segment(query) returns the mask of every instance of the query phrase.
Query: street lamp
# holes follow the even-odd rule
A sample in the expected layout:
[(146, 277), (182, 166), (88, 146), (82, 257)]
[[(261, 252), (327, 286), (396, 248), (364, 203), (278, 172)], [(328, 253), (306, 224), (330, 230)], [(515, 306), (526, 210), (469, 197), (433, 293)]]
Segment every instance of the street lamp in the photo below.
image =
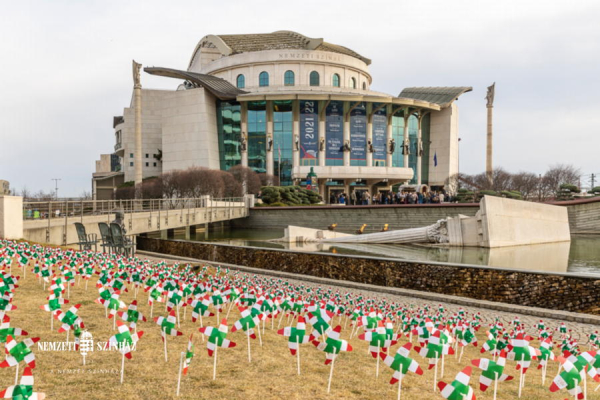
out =
[(59, 178), (53, 178), (50, 180), (54, 180), (55, 182), (55, 200), (58, 200), (58, 181), (62, 180)]

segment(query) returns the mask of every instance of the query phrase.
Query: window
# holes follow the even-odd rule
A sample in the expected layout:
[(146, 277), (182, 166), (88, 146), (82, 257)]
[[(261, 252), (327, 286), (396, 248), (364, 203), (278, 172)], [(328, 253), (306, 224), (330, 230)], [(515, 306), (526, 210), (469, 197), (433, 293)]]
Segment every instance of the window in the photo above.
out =
[(145, 163), (147, 168), (148, 166), (149, 168), (149, 163), (148, 162)]
[(130, 158), (133, 158), (134, 156), (134, 154), (132, 153), (130, 153)]
[(340, 78), (339, 74), (335, 73), (332, 78), (332, 83), (333, 87), (340, 87)]
[(293, 71), (289, 70), (285, 72), (284, 77), (284, 85), (287, 86), (294, 86), (295, 84), (295, 75)]
[(145, 158), (149, 158), (149, 154), (147, 152), (145, 155)]
[(157, 165), (156, 161), (155, 163), (154, 161), (153, 166), (156, 167)]
[(363, 82), (362, 87), (363, 90), (366, 90), (367, 88), (366, 82)]
[(130, 162), (130, 166), (133, 167), (134, 165), (134, 163), (132, 162)]
[(320, 80), (319, 73), (316, 71), (312, 71), (310, 74), (310, 86), (319, 86), (320, 84)]
[(269, 86), (269, 74), (265, 71), (264, 71), (259, 74), (259, 86), (261, 87), (265, 87)]
[(239, 74), (241, 75), (238, 75), (236, 80), (236, 84), (238, 88), (245, 88), (245, 78), (243, 74)]
[(357, 87), (357, 83), (355, 78), (353, 76), (350, 81), (350, 84), (351, 88), (356, 89)]

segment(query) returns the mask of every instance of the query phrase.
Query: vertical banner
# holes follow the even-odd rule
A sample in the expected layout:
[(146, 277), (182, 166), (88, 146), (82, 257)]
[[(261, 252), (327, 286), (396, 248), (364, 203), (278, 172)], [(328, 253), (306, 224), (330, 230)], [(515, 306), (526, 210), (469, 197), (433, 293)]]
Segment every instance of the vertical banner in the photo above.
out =
[(374, 150), (373, 157), (374, 160), (386, 160), (386, 145), (387, 123), (386, 109), (384, 108), (377, 111), (373, 116), (372, 122), (373, 128), (373, 137), (372, 142)]
[(366, 108), (364, 102), (352, 110), (350, 117), (350, 140), (351, 154), (350, 159), (356, 161), (366, 161), (366, 133), (367, 125)]
[(301, 159), (318, 159), (318, 101), (306, 100), (304, 101), (300, 101), (300, 143)]
[(338, 101), (331, 101), (326, 110), (326, 159), (337, 159), (342, 160), (343, 158), (342, 150), (343, 140), (343, 103)]

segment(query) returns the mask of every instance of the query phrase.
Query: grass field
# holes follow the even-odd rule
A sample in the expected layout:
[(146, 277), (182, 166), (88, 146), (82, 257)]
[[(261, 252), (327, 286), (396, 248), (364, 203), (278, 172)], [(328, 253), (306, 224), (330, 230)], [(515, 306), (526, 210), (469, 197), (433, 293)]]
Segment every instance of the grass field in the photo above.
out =
[[(41, 351), (34, 347), (37, 365), (34, 371), (35, 391), (46, 393), (47, 399), (175, 399), (180, 353), (185, 350), (189, 335), (193, 331), (196, 351), (187, 376), (181, 381), (181, 399), (222, 399), (243, 398), (266, 399), (397, 399), (397, 385), (390, 385), (389, 380), (393, 371), (380, 362), (379, 378), (375, 376), (376, 362), (367, 351), (368, 344), (354, 337), (350, 342), (354, 350), (340, 355), (335, 364), (331, 394), (326, 393), (330, 367), (324, 365), (325, 354), (320, 352), (311, 344), (302, 345), (300, 350), (302, 374), (297, 376), (296, 358), (290, 355), (285, 338), (276, 334), (279, 319), (274, 321), (274, 331), (268, 321), (261, 348), (257, 340), (251, 340), (252, 362), (248, 363), (246, 335), (242, 331), (230, 333), (228, 337), (238, 344), (236, 348), (218, 350), (218, 378), (212, 381), (213, 359), (207, 356), (206, 345), (198, 331), (199, 322), (192, 323), (189, 311), (180, 326), (184, 336), (168, 338), (168, 362), (165, 362), (159, 327), (150, 318), (150, 308), (147, 304), (148, 294), (140, 290), (138, 297), (139, 309), (150, 321), (137, 325), (144, 333), (131, 360), (125, 360), (125, 383), (120, 385), (121, 354), (115, 351), (95, 351), (87, 356), (87, 365), (82, 366), (82, 356), (76, 351)], [(29, 337), (40, 337), (42, 342), (65, 341), (66, 333), (57, 333), (58, 321), (54, 322), (54, 330), (50, 331), (50, 314), (39, 307), (46, 303), (47, 292), (29, 269), (25, 279), (21, 278), (13, 303), (19, 308), (10, 312), (11, 326), (23, 328), (29, 332)], [(105, 341), (115, 333), (112, 321), (106, 318), (104, 308), (93, 301), (98, 297), (95, 275), (90, 282), (86, 292), (84, 280), (70, 289), (69, 305), (81, 303), (79, 314), (96, 342)], [(442, 399), (441, 395), (433, 391), (433, 370), (427, 370), (427, 361), (411, 351), (413, 357), (425, 371), (423, 376), (408, 374), (403, 381), (402, 399)], [(568, 397), (566, 391), (551, 394), (548, 389), (559, 365), (555, 361), (550, 364), (545, 386), (541, 386), (541, 375), (534, 360), (526, 378), (526, 385), (522, 394), (522, 399), (562, 399)], [(449, 384), (458, 372), (474, 358), (490, 357), (479, 353), (480, 347), (468, 346), (459, 365), (454, 355), (446, 359), (443, 380)], [(515, 376), (515, 380), (499, 384), (498, 399), (516, 399), (518, 391), (518, 373), (515, 369), (515, 362), (508, 361), (505, 373)], [(478, 399), (492, 399), (492, 387), (484, 394), (479, 389), (479, 371), (474, 367), (471, 384)], [(15, 368), (0, 369), (0, 390), (14, 383)], [(588, 399), (600, 399), (600, 392), (592, 391), (598, 384), (588, 383)], [(154, 316), (166, 315), (164, 304), (154, 304)], [(127, 305), (134, 299), (134, 293), (132, 289), (120, 297)], [(493, 315), (491, 311), (483, 328), (478, 334), (479, 346), (483, 343), (485, 327)], [(239, 317), (238, 310), (232, 310), (228, 320), (230, 327)], [(204, 318), (204, 325), (217, 326), (216, 317)], [(342, 338), (347, 340), (351, 329), (349, 324), (342, 331)], [(408, 341), (404, 336), (389, 352), (394, 353), (398, 346)], [(12, 273), (23, 276), (23, 271), (14, 263)], [(537, 348), (540, 344), (535, 340), (532, 345)], [(340, 319), (335, 318), (334, 326)]]

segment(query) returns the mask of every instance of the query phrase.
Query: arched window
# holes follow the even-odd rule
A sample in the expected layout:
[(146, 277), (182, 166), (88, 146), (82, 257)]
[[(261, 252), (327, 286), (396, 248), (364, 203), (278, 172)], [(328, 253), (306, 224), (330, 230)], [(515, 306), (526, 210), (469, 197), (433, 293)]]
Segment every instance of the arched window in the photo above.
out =
[(237, 88), (245, 88), (245, 76), (242, 74), (241, 74), (237, 76), (236, 82)]
[(261, 87), (265, 87), (269, 86), (269, 74), (265, 71), (264, 71), (259, 74), (259, 86)]
[(367, 87), (366, 82), (363, 82), (362, 87), (363, 90), (367, 90)]
[(340, 87), (340, 78), (339, 74), (335, 73), (334, 72), (332, 79), (332, 83), (333, 87)]
[(312, 71), (310, 74), (310, 86), (319, 86), (320, 84), (320, 80), (319, 73), (316, 71)]
[(352, 89), (356, 89), (357, 87), (357, 83), (355, 78), (353, 77), (352, 76), (350, 83), (350, 85)]
[(285, 72), (284, 77), (284, 85), (287, 86), (294, 86), (295, 84), (295, 75), (293, 71), (289, 70)]

